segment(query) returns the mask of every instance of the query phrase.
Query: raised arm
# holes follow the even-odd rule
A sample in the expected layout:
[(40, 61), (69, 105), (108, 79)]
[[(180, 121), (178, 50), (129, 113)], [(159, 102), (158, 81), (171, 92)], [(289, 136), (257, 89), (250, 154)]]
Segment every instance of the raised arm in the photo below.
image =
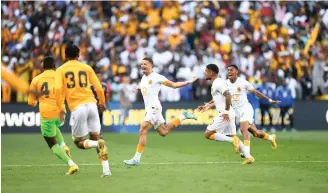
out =
[(281, 102), (277, 100), (272, 100), (272, 99), (266, 96), (262, 93), (254, 88), (248, 91), (253, 93), (258, 97), (259, 97), (268, 101), (272, 104), (277, 104)]
[[(28, 98), (28, 105), (35, 107), (37, 104), (37, 99), (36, 95), (29, 93)], [(37, 91), (35, 90), (37, 90), (36, 86), (35, 81), (32, 81), (30, 85), (30, 89), (29, 90)]]
[(179, 82), (173, 82), (168, 80), (163, 83), (163, 85), (173, 88), (178, 88), (183, 87), (196, 81), (197, 79), (197, 77), (193, 76), (195, 77), (191, 77), (193, 78), (187, 81)]

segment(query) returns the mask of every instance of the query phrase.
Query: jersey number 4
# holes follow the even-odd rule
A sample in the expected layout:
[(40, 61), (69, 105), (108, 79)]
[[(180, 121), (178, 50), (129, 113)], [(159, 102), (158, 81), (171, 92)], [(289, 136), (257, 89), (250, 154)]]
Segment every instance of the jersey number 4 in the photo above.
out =
[[(85, 71), (79, 71), (78, 74), (78, 80), (79, 86), (83, 88), (87, 87), (88, 83), (88, 79), (87, 74)], [(65, 73), (65, 78), (68, 79), (67, 86), (67, 88), (75, 88), (76, 84), (75, 76), (73, 72), (69, 71)]]
[(50, 98), (49, 97), (50, 92), (48, 86), (48, 82), (43, 82), (42, 86), (41, 87), (41, 93), (43, 96), (44, 94), (46, 98)]

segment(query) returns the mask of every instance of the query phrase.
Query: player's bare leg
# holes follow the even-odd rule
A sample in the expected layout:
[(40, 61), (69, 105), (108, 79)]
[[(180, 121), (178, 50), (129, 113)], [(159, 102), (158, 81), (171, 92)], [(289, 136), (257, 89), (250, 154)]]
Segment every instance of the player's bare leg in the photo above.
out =
[[(145, 146), (146, 146), (147, 140), (147, 134), (148, 132), (153, 126), (150, 122), (146, 121), (141, 124), (139, 134), (139, 143), (138, 143), (135, 156), (132, 159), (128, 160), (124, 160), (123, 162), (128, 165), (139, 165), (140, 163), (140, 159)], [(166, 124), (161, 124), (156, 130), (161, 136), (165, 136), (169, 133), (175, 128), (179, 126), (181, 122), (187, 119), (193, 119), (197, 120), (196, 116), (191, 113), (186, 112), (188, 111), (183, 111), (181, 115), (177, 118), (165, 125)]]
[(185, 110), (184, 110), (179, 117), (173, 120), (165, 125), (166, 124), (161, 124), (156, 130), (160, 135), (164, 137), (165, 136), (169, 134), (172, 130), (180, 125), (182, 121), (186, 120), (187, 119), (192, 119), (197, 120), (197, 118), (194, 114), (190, 113)]
[[(99, 158), (101, 161), (103, 169), (103, 173), (102, 177), (107, 177), (111, 176), (111, 173), (109, 167), (108, 158), (108, 154), (107, 149), (105, 145), (105, 141), (102, 139), (100, 137), (98, 133), (90, 133), (90, 138), (92, 139), (86, 139), (85, 137), (75, 138), (74, 137), (74, 142), (78, 148), (83, 149), (89, 149), (94, 148), (98, 149), (99, 154)], [(95, 140), (90, 140), (93, 139)]]
[(139, 165), (140, 163), (140, 159), (145, 146), (146, 146), (147, 140), (147, 135), (148, 131), (154, 126), (150, 123), (151, 122), (145, 121), (140, 125), (139, 135), (139, 139), (138, 144), (136, 150), (135, 156), (131, 159), (129, 160), (124, 160), (123, 162), (128, 165)]
[(49, 147), (57, 157), (69, 165), (70, 167), (68, 172), (67, 175), (71, 175), (77, 172), (79, 168), (78, 167), (66, 153), (63, 148), (58, 145), (56, 139), (56, 137), (48, 137), (44, 136), (44, 138)]
[(271, 141), (272, 149), (277, 149), (276, 136), (275, 134), (270, 135), (262, 131), (257, 129), (254, 123), (249, 127), (248, 131), (255, 137), (270, 141)]

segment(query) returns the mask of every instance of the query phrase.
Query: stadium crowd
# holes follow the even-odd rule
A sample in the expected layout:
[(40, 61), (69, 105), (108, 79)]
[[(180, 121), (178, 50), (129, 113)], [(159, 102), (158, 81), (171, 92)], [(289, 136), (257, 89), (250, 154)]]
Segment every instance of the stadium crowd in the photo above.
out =
[[(166, 1), (130, 2), (126, 1), (104, 2), (60, 1), (53, 2), (41, 1), (10, 1), (1, 3), (1, 56), (2, 64), (25, 80), (30, 81), (41, 72), (41, 64), (44, 57), (48, 55), (54, 56), (58, 67), (65, 62), (64, 48), (67, 42), (72, 42), (80, 48), (80, 60), (102, 73), (103, 81), (108, 85), (112, 101), (119, 101), (119, 93), (123, 76), (127, 74), (134, 84), (141, 78), (142, 74), (138, 67), (143, 57), (151, 57), (155, 64), (155, 70), (172, 80), (181, 80), (188, 79), (193, 75), (199, 76), (199, 80), (193, 85), (180, 89), (163, 88), (160, 98), (164, 101), (195, 100), (209, 96), (209, 85), (204, 79), (203, 71), (208, 63), (213, 63), (219, 65), (221, 77), (226, 77), (226, 67), (233, 63), (240, 68), (241, 76), (260, 86), (264, 77), (273, 89), (281, 84), (284, 79), (292, 92), (292, 97), (305, 100), (327, 93), (328, 82), (328, 3), (311, 1), (307, 2), (262, 2), (228, 2), (204, 1), (198, 2), (181, 0), (172, 2)], [(2, 102), (26, 102), (27, 98), (24, 94), (12, 92), (9, 86), (2, 80)]]

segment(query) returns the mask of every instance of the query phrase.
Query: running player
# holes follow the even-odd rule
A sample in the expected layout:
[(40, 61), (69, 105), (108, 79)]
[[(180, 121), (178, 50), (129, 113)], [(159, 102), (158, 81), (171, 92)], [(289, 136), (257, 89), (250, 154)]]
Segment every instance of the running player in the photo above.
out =
[[(104, 111), (105, 98), (103, 89), (95, 73), (91, 67), (78, 61), (79, 53), (79, 48), (74, 45), (67, 45), (65, 49), (65, 54), (68, 61), (56, 70), (56, 92), (57, 107), (59, 110), (59, 117), (61, 121), (63, 121), (65, 112), (62, 105), (62, 97), (61, 92), (64, 92), (67, 103), (71, 112), (71, 121), (72, 137), (77, 147), (83, 149), (98, 148), (99, 152), (99, 157), (102, 163), (103, 169), (103, 173), (102, 177), (112, 176), (109, 168), (107, 148), (105, 146), (105, 141), (99, 137), (101, 128), (97, 106), (97, 102), (90, 88), (90, 84), (92, 84), (96, 90), (99, 101), (99, 110)], [(85, 139), (89, 133), (90, 139)]]
[(145, 146), (147, 142), (147, 133), (153, 126), (161, 136), (165, 136), (171, 132), (175, 128), (180, 125), (183, 120), (187, 119), (197, 119), (194, 115), (185, 111), (177, 118), (171, 122), (164, 125), (165, 121), (162, 115), (162, 108), (161, 104), (159, 100), (159, 92), (161, 88), (161, 84), (173, 88), (179, 88), (193, 83), (198, 78), (194, 77), (190, 81), (178, 82), (172, 82), (167, 79), (163, 76), (157, 73), (153, 72), (153, 63), (152, 59), (148, 58), (144, 58), (142, 61), (141, 67), (144, 75), (143, 76), (140, 83), (136, 88), (141, 90), (143, 97), (145, 105), (146, 114), (145, 115), (144, 122), (140, 125), (139, 138), (139, 142), (137, 146), (135, 155), (132, 159), (122, 161), (128, 165), (139, 165), (141, 156)]
[(219, 69), (217, 65), (213, 64), (206, 65), (205, 74), (205, 79), (213, 82), (211, 88), (212, 100), (204, 105), (198, 107), (199, 112), (203, 112), (215, 107), (219, 115), (214, 119), (212, 124), (208, 125), (208, 126), (205, 132), (205, 137), (210, 140), (231, 142), (237, 154), (241, 149), (244, 154), (246, 158), (243, 164), (250, 164), (254, 162), (254, 158), (251, 155), (244, 152), (244, 145), (236, 135), (235, 114), (231, 106), (231, 96), (229, 92), (228, 88), (224, 79), (218, 77)]
[[(67, 174), (73, 174), (78, 170), (78, 166), (74, 163), (70, 157), (69, 148), (65, 144), (63, 137), (59, 128), (61, 122), (58, 117), (57, 107), (55, 95), (54, 91), (55, 79), (55, 62), (54, 58), (49, 56), (43, 60), (43, 67), (45, 71), (33, 79), (30, 86), (30, 90), (35, 90), (45, 93), (37, 99), (35, 95), (31, 94), (28, 97), (28, 105), (35, 107), (39, 101), (39, 109), (41, 116), (41, 132), (50, 149), (52, 150), (55, 155), (70, 166), (69, 170)], [(62, 100), (61, 103), (62, 109), (65, 109), (64, 100)]]
[(247, 91), (254, 93), (258, 97), (262, 98), (268, 101), (272, 104), (277, 104), (281, 101), (276, 101), (269, 98), (264, 95), (253, 87), (251, 83), (238, 77), (238, 68), (235, 64), (228, 67), (228, 78), (226, 81), (227, 85), (232, 96), (232, 106), (236, 114), (237, 123), (240, 123), (240, 129), (242, 133), (244, 139), (245, 151), (250, 154), (250, 136), (248, 130), (254, 136), (262, 139), (271, 141), (272, 149), (276, 149), (277, 147), (276, 138), (275, 134), (270, 135), (262, 131), (257, 129), (254, 123), (253, 117), (254, 115), (254, 111), (251, 105), (248, 101), (247, 96)]

